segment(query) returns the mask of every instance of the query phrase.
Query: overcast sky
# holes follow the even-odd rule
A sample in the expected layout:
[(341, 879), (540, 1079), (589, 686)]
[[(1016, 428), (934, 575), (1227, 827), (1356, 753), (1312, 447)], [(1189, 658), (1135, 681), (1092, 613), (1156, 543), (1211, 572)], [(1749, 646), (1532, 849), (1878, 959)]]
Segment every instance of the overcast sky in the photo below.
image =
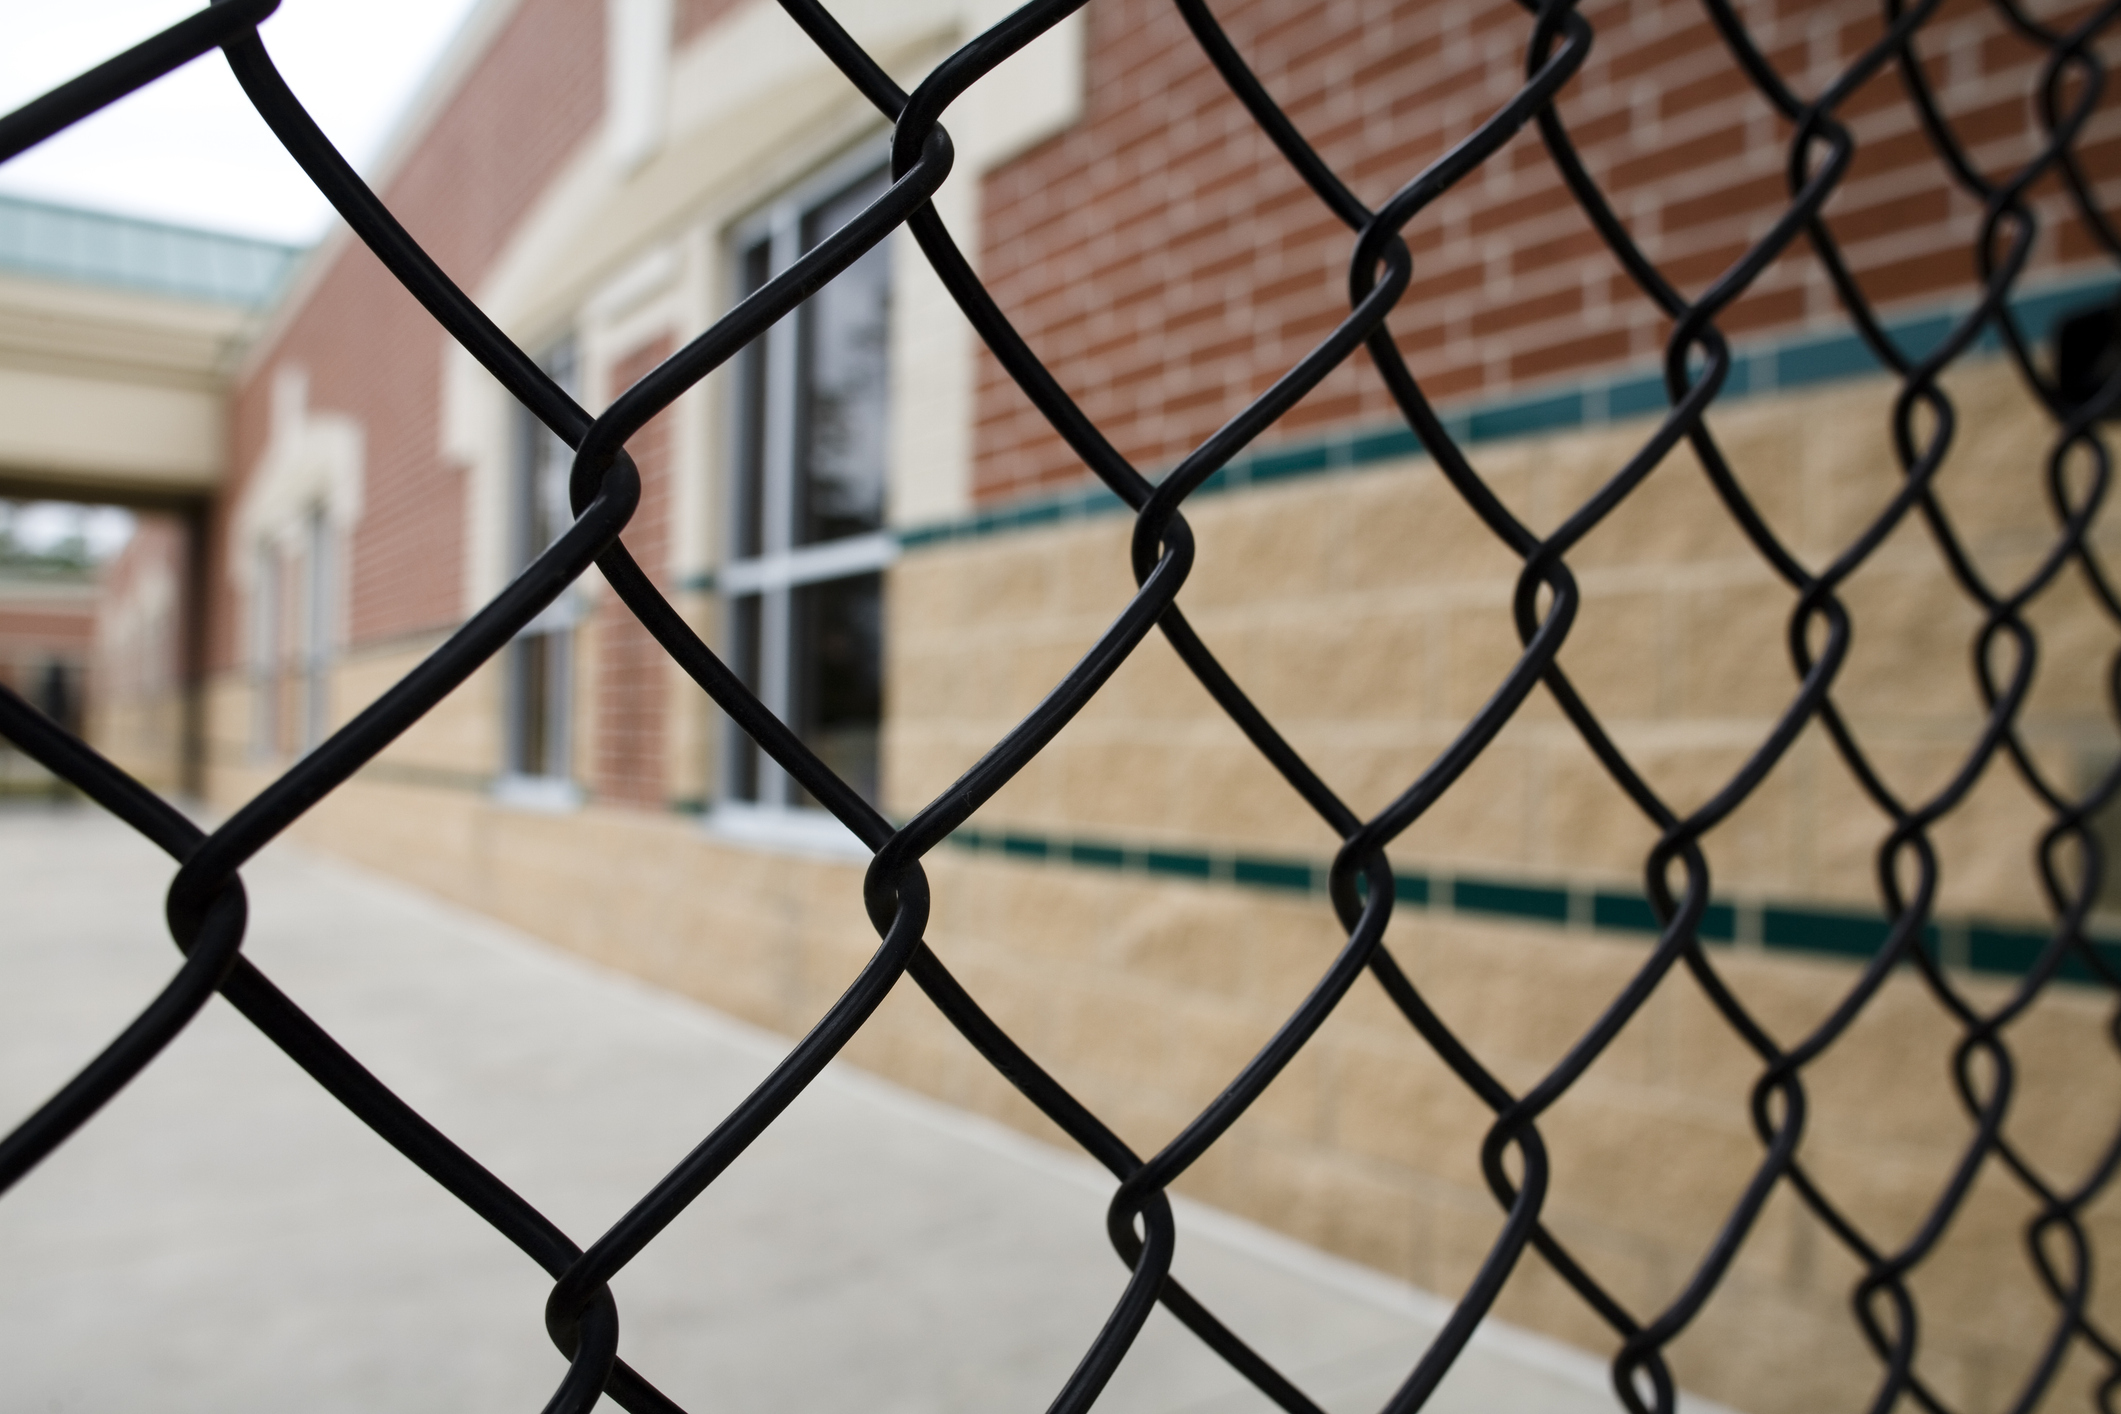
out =
[[(328, 224), (330, 209), (254, 114), (218, 52), (214, 51), (0, 167), (0, 192), (301, 243), (315, 240)], [(275, 62), (317, 122), (355, 166), (364, 171), (375, 161), (401, 112), (476, 0), (285, 0), (260, 29)], [(0, 112), (8, 111), (202, 7), (204, 0), (0, 0), (6, 43), (0, 46)]]

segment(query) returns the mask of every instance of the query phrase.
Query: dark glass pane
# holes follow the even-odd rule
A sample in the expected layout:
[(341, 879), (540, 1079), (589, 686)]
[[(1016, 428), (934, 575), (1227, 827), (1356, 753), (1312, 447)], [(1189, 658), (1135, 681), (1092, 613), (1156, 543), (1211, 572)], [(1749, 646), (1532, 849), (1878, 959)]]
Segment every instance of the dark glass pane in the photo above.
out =
[[(766, 336), (762, 335), (740, 352), (737, 361), (738, 436), (736, 449), (733, 551), (738, 558), (754, 557), (764, 551), (765, 437), (767, 393)], [(764, 285), (770, 273), (770, 245), (763, 240), (745, 251), (740, 264), (740, 299)]]
[[(727, 661), (742, 682), (756, 694), (760, 686), (761, 597), (753, 595), (735, 598), (731, 604), (729, 653)], [(725, 728), (730, 734), (725, 756), (728, 766), (727, 795), (738, 800), (756, 802), (759, 797), (759, 751), (731, 720)]]
[(64, 661), (52, 660), (46, 664), (36, 687), (37, 706), (49, 719), (70, 731), (78, 732), (81, 727), (80, 717), (81, 695), (77, 686), (77, 673)]
[(549, 750), (553, 725), (551, 720), (552, 634), (534, 634), (517, 639), (511, 649), (512, 691), (517, 704), (510, 763), (513, 773), (528, 776), (547, 776), (553, 773)]
[[(2100, 872), (2099, 885), (2095, 906), (2103, 910), (2121, 910), (2121, 792), (2090, 816), (2087, 823), (2099, 857)], [(2088, 790), (2097, 783), (2095, 777), (2085, 783)], [(2076, 852), (2064, 850), (2065, 858)]]
[[(803, 306), (800, 314), (795, 541), (806, 545), (883, 528), (888, 402), (889, 241), (872, 248)], [(810, 212), (804, 219), (802, 239), (806, 250), (845, 224), (887, 187), (887, 178), (881, 172)]]
[(542, 635), (546, 648), (543, 747), (546, 775), (562, 778), (572, 777), (572, 763), (569, 757), (568, 725), (571, 719), (572, 663), (573, 632), (562, 628)]
[[(876, 573), (801, 586), (793, 591), (791, 609), (791, 726), (823, 761), (873, 804), (878, 798), (882, 668), (882, 578)], [(812, 806), (817, 802), (803, 791), (799, 803)]]

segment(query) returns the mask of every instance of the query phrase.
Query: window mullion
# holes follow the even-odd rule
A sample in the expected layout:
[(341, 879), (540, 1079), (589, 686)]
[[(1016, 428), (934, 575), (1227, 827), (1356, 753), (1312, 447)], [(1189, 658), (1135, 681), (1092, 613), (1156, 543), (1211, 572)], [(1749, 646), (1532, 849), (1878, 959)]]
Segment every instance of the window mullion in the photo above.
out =
[[(762, 558), (784, 557), (795, 539), (796, 431), (800, 353), (795, 314), (778, 321), (766, 334), (761, 543)], [(790, 601), (785, 582), (762, 585), (759, 652), (760, 697), (764, 705), (784, 722), (790, 722), (792, 709), (791, 666), (789, 659)], [(800, 214), (791, 202), (774, 214), (769, 265), (775, 274), (786, 269), (800, 256)], [(794, 803), (790, 780), (778, 765), (761, 752), (757, 793), (761, 803), (785, 806)]]
[(546, 757), (544, 776), (565, 780), (573, 778), (572, 739), (572, 634), (564, 629), (554, 629), (546, 634), (546, 681), (539, 686), (545, 697), (546, 740), (544, 746)]
[[(791, 730), (792, 673), (790, 649), (791, 617), (791, 591), (784, 584), (765, 591), (760, 598), (760, 674), (762, 681), (762, 700)], [(760, 802), (785, 806), (793, 803), (793, 790), (787, 773), (772, 759), (761, 752), (759, 783)]]
[[(766, 393), (764, 409), (762, 555), (786, 552), (794, 542), (796, 435), (800, 351), (796, 325), (801, 314), (794, 312), (777, 322), (766, 334)], [(775, 214), (770, 265), (776, 275), (789, 267), (799, 256), (800, 221), (794, 209), (783, 209)]]

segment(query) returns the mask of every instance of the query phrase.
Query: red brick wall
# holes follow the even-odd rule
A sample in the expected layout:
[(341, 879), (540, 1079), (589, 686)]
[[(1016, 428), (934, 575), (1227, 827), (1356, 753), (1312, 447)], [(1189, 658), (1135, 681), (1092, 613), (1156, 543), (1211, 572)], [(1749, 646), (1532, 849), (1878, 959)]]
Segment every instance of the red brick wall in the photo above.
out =
[[(1098, 0), (1088, 8), (1088, 109), (1079, 125), (988, 177), (984, 187), (983, 275), (1032, 345), (1126, 456), (1151, 469), (1174, 461), (1303, 355), (1344, 315), (1349, 233), (1326, 214), (1222, 86), (1168, 0)], [(1453, 399), (1605, 365), (1654, 361), (1667, 328), (1599, 246), (1531, 130), (1407, 229), (1416, 276), (1391, 323), (1431, 397)], [(1588, 165), (1649, 253), (1684, 290), (1697, 294), (1781, 209), (1788, 128), (1747, 86), (1694, 0), (1585, 0), (1597, 40), (1561, 106)], [(1267, 86), (1355, 192), (1373, 207), (1467, 133), (1520, 86), (1530, 19), (1505, 3), (1360, 4), (1357, 0), (1220, 0), (1214, 10)], [(1889, 69), (1842, 110), (1860, 143), (1858, 161), (1828, 211), (1854, 265), (1878, 300), (1921, 302), (1965, 287), (1978, 205), (1947, 186)], [(2028, 102), (2041, 56), (2005, 30), (1985, 0), (1948, 0), (1923, 40), (1932, 73), (1985, 170), (2000, 173), (2030, 150), (2036, 130)], [(1772, 59), (1800, 93), (1816, 92), (1881, 29), (1876, 0), (1755, 0), (1740, 7)], [(1081, 468), (983, 353), (975, 447), (977, 493), (989, 499), (1079, 477)], [(1806, 259), (1783, 261), (1721, 323), (1733, 335), (1829, 317), (1832, 293)], [(1395, 415), (1361, 355), (1275, 430), (1275, 438)], [(2041, 268), (2086, 259), (2090, 244), (2052, 181), (2041, 187)], [(2121, 172), (2121, 95), (2112, 84), (2084, 154), (2110, 193)]]
[(675, 43), (683, 44), (736, 5), (737, 0), (676, 0), (673, 24)]
[(0, 580), (0, 683), (38, 704), (47, 666), (55, 661), (66, 665), (77, 711), (85, 706), (94, 636), (95, 603), (90, 586), (48, 588), (33, 584), (20, 590)]
[(129, 542), (103, 569), (95, 614), (96, 672), (102, 703), (149, 701), (172, 693), (180, 684), (185, 582), (185, 540), (183, 523), (172, 516), (141, 514)]
[[(237, 392), (233, 409), (233, 473), (213, 526), (215, 564), (227, 564), (229, 517), (266, 443), (274, 370), (287, 360), (309, 368), (311, 408), (354, 415), (366, 433), (365, 512), (352, 540), (349, 629), (354, 644), (453, 625), (463, 616), (462, 589), (466, 535), (462, 470), (440, 455), (438, 420), (443, 333), (358, 242), (347, 242)], [(584, 0), (524, 0), (382, 193), (395, 215), (461, 287), (476, 287), (531, 203), (602, 117), (604, 7)], [(243, 616), (227, 573), (216, 570), (209, 661), (219, 669), (241, 662)]]
[[(1220, 84), (1165, 0), (1097, 0), (1089, 9), (1089, 94), (1085, 121), (986, 179), (983, 266), (996, 293), (1061, 379), (1129, 456), (1151, 468), (1175, 459), (1313, 345), (1343, 313), (1348, 234), (1311, 197)], [(367, 511), (353, 542), (350, 627), (355, 644), (454, 624), (462, 615), (462, 472), (439, 456), (437, 421), (442, 334), (363, 248), (344, 247), (235, 399), (235, 481), (216, 535), (265, 443), (273, 367), (291, 358), (310, 368), (313, 407), (354, 414), (367, 431)], [(1562, 373), (1655, 359), (1665, 326), (1601, 252), (1530, 132), (1409, 228), (1418, 271), (1392, 325), (1432, 397), (1488, 394)], [(1730, 62), (1692, 0), (1586, 0), (1598, 43), (1562, 105), (1592, 170), (1666, 272), (1697, 292), (1781, 205), (1784, 124), (1734, 79)], [(1217, 10), (1272, 90), (1364, 198), (1375, 203), (1467, 132), (1519, 85), (1527, 19), (1512, 5), (1358, 3), (1354, 0), (1226, 0)], [(384, 193), (399, 217), (461, 283), (476, 286), (513, 226), (601, 114), (603, 14), (585, 0), (525, 0)], [(1947, 188), (1888, 72), (1846, 108), (1862, 145), (1857, 170), (1829, 210), (1868, 286), (1887, 302), (1929, 299), (1964, 283), (1974, 203)], [(1950, 0), (1924, 39), (1947, 99), (1993, 171), (2027, 148), (2031, 131), (2024, 97), (2038, 60), (1977, 0)], [(983, 356), (975, 440), (977, 492), (991, 498), (1080, 476), (1070, 456)], [(1746, 6), (1773, 58), (1805, 91), (1821, 85), (1881, 24), (1871, 0), (1761, 0)], [(1832, 296), (1807, 260), (1785, 261), (1723, 324), (1738, 334), (1829, 316)], [(1331, 377), (1273, 436), (1393, 416), (1376, 380), (1360, 365)], [(2040, 260), (2047, 269), (2087, 257), (2088, 244), (2049, 186)], [(225, 575), (216, 574), (211, 661), (225, 668), (241, 658), (241, 616)], [(2121, 168), (2121, 122), (2105, 112), (2087, 157), (2102, 178)], [(674, 28), (688, 37), (728, 7), (729, 0), (680, 0)]]
[[(5, 584), (0, 584), (0, 663), (11, 669), (29, 669), (45, 658), (54, 657), (85, 662), (93, 642), (95, 606), (86, 596), (77, 602), (47, 602), (40, 597), (12, 598)], [(6, 678), (10, 685), (20, 685), (16, 676)]]
[[(592, 789), (597, 799), (659, 809), (665, 805), (664, 738), (668, 691), (668, 657), (615, 595), (602, 600), (597, 611), (596, 705)], [(670, 414), (652, 420), (627, 444), (643, 480), (641, 501), (621, 540), (645, 571), (668, 592), (664, 570), (669, 558), (671, 482)], [(664, 335), (622, 358), (612, 371), (614, 395), (638, 381), (673, 351), (672, 339)]]

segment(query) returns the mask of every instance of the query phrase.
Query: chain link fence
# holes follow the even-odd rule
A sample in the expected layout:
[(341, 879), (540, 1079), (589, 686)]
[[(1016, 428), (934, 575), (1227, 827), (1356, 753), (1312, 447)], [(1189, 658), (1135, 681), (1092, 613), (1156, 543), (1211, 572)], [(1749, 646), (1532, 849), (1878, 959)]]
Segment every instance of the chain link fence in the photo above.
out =
[[(1233, 1126), (1366, 973), (1493, 1117), (1479, 1156), (1503, 1222), (1474, 1279), (1387, 1407), (1422, 1407), (1531, 1248), (1612, 1331), (1615, 1397), (1629, 1410), (1672, 1410), (1678, 1397), (1665, 1351), (1718, 1291), (1771, 1195), (1786, 1187), (1862, 1268), (1851, 1311), (1878, 1362), (1869, 1408), (1950, 1408), (1924, 1377), (1921, 1308), (1911, 1284), (1983, 1173), (2003, 1172), (2034, 1204), (2023, 1250), (2053, 1308), (2010, 1409), (2031, 1409), (2051, 1392), (2066, 1356), (2094, 1361), (2101, 1409), (2121, 1391), (2121, 1348), (2090, 1312), (2095, 1253), (2085, 1216), (2121, 1163), (2121, 1116), (2087, 1171), (2050, 1173), (2012, 1139), (2013, 1029), (2066, 970), (2108, 990), (2121, 981), (2087, 929), (2108, 865), (2095, 823), (2121, 783), (2121, 765), (2079, 793), (2041, 764), (2021, 731), (2039, 649), (2030, 610), (2066, 576), (2079, 578), (2110, 625), (2121, 625), (2121, 600), (2093, 544), (2112, 470), (2099, 423), (2121, 405), (2120, 314), (2097, 310), (2067, 324), (2052, 356), (2018, 321), (2011, 300), (2040, 232), (2029, 191), (2059, 181), (2098, 247), (2121, 260), (2121, 236), (2095, 201), (2079, 142), (2108, 77), (2094, 45), (2111, 31), (2121, 0), (2044, 21), (2016, 0), (1987, 0), (2012, 33), (2046, 54), (2030, 102), (2041, 131), (2036, 153), (2004, 177), (1985, 175), (1937, 98), (1922, 46), (1942, 0), (1887, 0), (1884, 33), (1814, 95), (1790, 87), (1732, 0), (1700, 0), (1727, 50), (1730, 83), (1750, 85), (1789, 126), (1786, 205), (1769, 230), (1695, 294), (1653, 264), (1581, 160), (1556, 101), (1595, 41), (1573, 0), (1526, 3), (1522, 88), (1374, 210), (1319, 158), (1200, 0), (1175, 0), (1206, 58), (1348, 237), (1348, 313), (1325, 340), (1167, 473), (1153, 480), (1120, 455), (1019, 336), (928, 203), (952, 166), (948, 111), (968, 87), (1083, 3), (1035, 0), (962, 46), (908, 93), (814, 0), (781, 5), (893, 129), (890, 185), (872, 203), (592, 418), (455, 286), (330, 144), (275, 69), (255, 30), (276, 0), (215, 4), (0, 121), (3, 161), (210, 50), (221, 49), (256, 110), (361, 239), (441, 325), (572, 451), (573, 526), (426, 660), (209, 834), (15, 695), (0, 689), (0, 734), (180, 861), (166, 915), (183, 964), (129, 1027), (0, 1144), (0, 1189), (25, 1175), (161, 1053), (217, 990), (334, 1097), (552, 1276), (546, 1326), (566, 1365), (548, 1411), (586, 1411), (605, 1394), (639, 1414), (678, 1407), (622, 1358), (611, 1280), (760, 1136), (908, 975), (954, 1028), (1116, 1180), (1105, 1234), (1132, 1277), (1051, 1409), (1089, 1408), (1158, 1302), (1279, 1407), (1308, 1414), (1318, 1406), (1170, 1276), (1176, 1233), (1166, 1190)], [(393, 1094), (245, 958), (244, 865), (459, 686), (592, 565), (702, 693), (872, 850), (863, 898), (881, 943), (856, 979), (750, 1097), (606, 1230), (581, 1246)], [(1133, 509), (1132, 601), (1042, 702), (926, 807), (896, 826), (819, 760), (694, 633), (629, 554), (623, 535), (641, 493), (627, 439), (902, 225), (1009, 376), (1112, 495)], [(1341, 838), (1329, 896), (1347, 940), (1294, 1012), (1205, 1109), (1155, 1153), (1138, 1155), (997, 1025), (922, 939), (931, 905), (924, 860), (1053, 739), (1151, 634), (1159, 634), (1295, 794)], [(1376, 815), (1361, 818), (1282, 736), (1188, 623), (1177, 602), (1196, 553), (1184, 502), (1340, 365), (1367, 362), (1449, 484), (1521, 563), (1513, 609), (1522, 651), (1450, 745)], [(1383, 943), (1396, 892), (1387, 848), (1453, 786), (1533, 695), (1545, 693), (1660, 837), (1642, 867), (1662, 931), (1626, 985), (1537, 1083), (1513, 1090), (1437, 1011)], [(1390, 322), (1414, 266), (1400, 235), (1508, 145), (1538, 143), (1617, 265), (1670, 323), (1662, 420), (1599, 489), (1542, 536), (1484, 480), (1404, 361)], [(1734, 524), (1793, 595), (1786, 637), (1793, 685), (1772, 729), (1698, 809), (1676, 809), (1620, 747), (1557, 661), (1581, 602), (1568, 557), (1660, 467), (1690, 449)], [(1697, 987), (1759, 1061), (1750, 1104), (1759, 1162), (1713, 1240), (1662, 1309), (1631, 1309), (1543, 1221), (1553, 1178), (1539, 1123), (1663, 987)], [(1896, 494), (1829, 560), (1808, 564), (1749, 496), (1706, 420), (1734, 365), (1720, 319), (1778, 259), (1809, 256), (1830, 283), (1847, 321), (1897, 383), (1890, 428), (1901, 475)], [(1806, 1034), (1776, 1035), (1719, 970), (1700, 933), (1714, 896), (1704, 844), (1814, 728), (1889, 824), (1874, 858), (1886, 938)], [(1959, 1032), (1953, 1063), (1965, 1120), (1964, 1149), (1925, 1213), (1897, 1243), (1869, 1232), (1805, 1165), (1806, 1075), (1900, 968), (1911, 968)], [(1981, 622), (1971, 661), (1986, 715), (1943, 785), (1920, 799), (1896, 793), (1834, 695), (1855, 627), (1840, 591), (1895, 529), (1918, 521)], [(1842, 111), (1859, 86), (1896, 71), (1936, 161), (1980, 212), (1972, 306), (1921, 352), (1897, 344), (1823, 214), (1856, 151)], [(1930, 935), (1941, 876), (1935, 833), (1989, 771), (2016, 773), (2047, 812), (2035, 859), (2053, 923), (2038, 957), (1997, 1005), (1977, 1000), (1940, 962)], [(2052, 534), (2020, 578), (2004, 583), (1975, 562), (1933, 486), (1958, 427), (1943, 375), (1974, 350), (2000, 346), (2053, 426), (2048, 447), (2023, 449), (2051, 504)], [(2121, 705), (2121, 655), (2108, 663), (2109, 699)]]

